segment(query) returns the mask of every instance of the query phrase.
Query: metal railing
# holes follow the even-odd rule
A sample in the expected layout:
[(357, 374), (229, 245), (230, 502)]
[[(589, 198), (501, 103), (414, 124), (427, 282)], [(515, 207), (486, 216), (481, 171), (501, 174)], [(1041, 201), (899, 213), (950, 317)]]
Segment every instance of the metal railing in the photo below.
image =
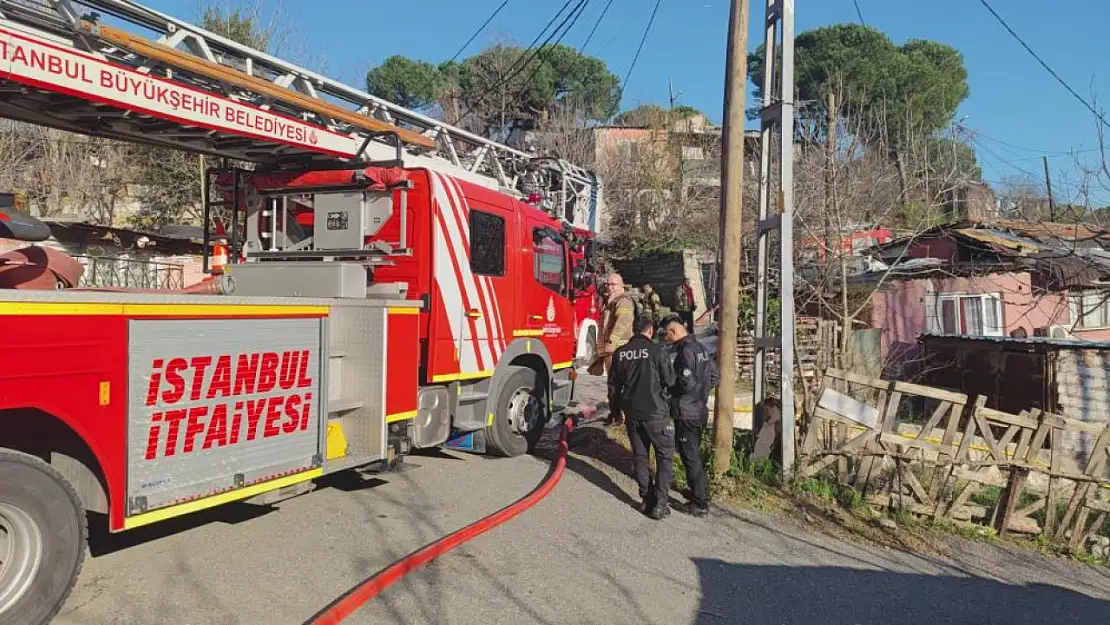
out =
[(76, 255), (74, 258), (84, 266), (85, 270), (79, 283), (79, 287), (112, 287), (146, 289), (179, 290), (184, 288), (184, 265), (144, 260), (113, 257)]

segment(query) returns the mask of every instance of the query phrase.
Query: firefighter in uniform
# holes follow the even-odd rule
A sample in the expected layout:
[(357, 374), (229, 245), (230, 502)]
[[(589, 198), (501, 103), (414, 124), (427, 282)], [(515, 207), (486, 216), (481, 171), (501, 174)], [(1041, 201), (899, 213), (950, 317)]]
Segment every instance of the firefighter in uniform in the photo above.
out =
[[(624, 345), (616, 350), (608, 381), (608, 396), (612, 414), (624, 416), (628, 436), (634, 453), (634, 471), (642, 503), (642, 511), (658, 521), (669, 514), (669, 490), (673, 479), (674, 427), (669, 418), (667, 389), (675, 384), (675, 374), (661, 344), (653, 342), (654, 322), (648, 317), (641, 317), (635, 321), (636, 334)], [(657, 467), (654, 482), (650, 473), (649, 448), (654, 448)]]
[(705, 347), (687, 332), (686, 325), (680, 317), (673, 316), (664, 321), (666, 339), (676, 350), (673, 366), (675, 382), (670, 388), (670, 414), (674, 419), (676, 448), (685, 468), (690, 489), (690, 499), (684, 510), (697, 517), (704, 517), (708, 511), (708, 484), (705, 466), (700, 451), (702, 435), (708, 420), (708, 408), (707, 403), (709, 392), (719, 383), (719, 372), (715, 362)]
[(654, 323), (658, 325), (662, 318), (662, 310), (663, 306), (660, 296), (653, 288), (651, 284), (644, 284), (641, 288), (643, 305), (642, 303), (643, 314), (651, 318)]
[(693, 290), (688, 277), (684, 277), (682, 283), (675, 289), (675, 304), (674, 309), (686, 326), (688, 333), (694, 333), (694, 314), (696, 307)]

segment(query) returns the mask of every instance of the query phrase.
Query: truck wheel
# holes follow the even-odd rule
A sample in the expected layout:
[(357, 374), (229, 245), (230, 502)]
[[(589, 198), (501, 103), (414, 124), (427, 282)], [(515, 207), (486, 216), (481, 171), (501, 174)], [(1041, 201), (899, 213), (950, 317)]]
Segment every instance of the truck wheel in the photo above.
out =
[(487, 427), (487, 442), (492, 453), (510, 457), (518, 456), (532, 451), (542, 434), (547, 422), (545, 403), (542, 396), (542, 385), (538, 384), (537, 373), (528, 367), (514, 367), (509, 368), (509, 374), (501, 389), (495, 407), (493, 424)]
[(0, 622), (39, 625), (48, 623), (61, 608), (75, 584), (85, 556), (87, 529), (85, 513), (74, 489), (61, 475), (48, 464), (33, 456), (8, 450), (0, 450), (0, 537)]
[(592, 326), (588, 331), (586, 342), (586, 350), (584, 355), (579, 364), (579, 365), (586, 366), (592, 364), (597, 354), (597, 330)]

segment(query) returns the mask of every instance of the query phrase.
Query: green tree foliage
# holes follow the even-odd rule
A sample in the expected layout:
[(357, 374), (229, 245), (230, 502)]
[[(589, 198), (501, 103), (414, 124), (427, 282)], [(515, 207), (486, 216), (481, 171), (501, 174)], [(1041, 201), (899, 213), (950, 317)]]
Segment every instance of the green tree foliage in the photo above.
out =
[(379, 66), (369, 71), (366, 78), (367, 91), (377, 96), (407, 108), (423, 110), (435, 105), (444, 92), (445, 77), (435, 65), (422, 61), (414, 60), (397, 55), (388, 58)]
[[(960, 103), (968, 96), (967, 74), (961, 53), (947, 45), (925, 40), (911, 40), (898, 47), (884, 33), (869, 27), (852, 24), (843, 24), (818, 28), (801, 33), (796, 40), (795, 97), (801, 109), (819, 111), (831, 92), (845, 105), (842, 109), (870, 121), (872, 127), (884, 130), (887, 139), (897, 144), (905, 140), (907, 134), (921, 135), (939, 131), (950, 123)], [(757, 85), (761, 85), (764, 77), (764, 47), (760, 47), (749, 55), (749, 77)], [(809, 121), (823, 125), (825, 115), (822, 111)]]
[(560, 45), (543, 48), (537, 55), (514, 45), (494, 45), (459, 62), (446, 62), (437, 67), (402, 57), (392, 57), (368, 73), (367, 88), (372, 94), (405, 106), (413, 105), (427, 109), (438, 103), (445, 117), (454, 122), (456, 108), (470, 113), (470, 125), (492, 135), (503, 135), (515, 129), (533, 129), (556, 112), (570, 110), (583, 121), (607, 120), (617, 112), (620, 96), (619, 80), (601, 59), (584, 55), (571, 47)]
[[(181, 223), (199, 223), (201, 215), (201, 190), (202, 172), (207, 163), (204, 157), (173, 149), (158, 147), (131, 146), (137, 173), (135, 181), (140, 188), (139, 196), (140, 210), (131, 220), (133, 227), (156, 232), (165, 225)], [(201, 9), (201, 26), (205, 29), (261, 51), (269, 51), (275, 31), (275, 24), (263, 24), (258, 12), (258, 4), (248, 7), (210, 4)]]
[(631, 127), (653, 127), (666, 125), (668, 119), (676, 121), (702, 115), (701, 111), (693, 107), (685, 105), (678, 105), (669, 110), (661, 106), (652, 104), (647, 104), (619, 113), (613, 120), (613, 124)]

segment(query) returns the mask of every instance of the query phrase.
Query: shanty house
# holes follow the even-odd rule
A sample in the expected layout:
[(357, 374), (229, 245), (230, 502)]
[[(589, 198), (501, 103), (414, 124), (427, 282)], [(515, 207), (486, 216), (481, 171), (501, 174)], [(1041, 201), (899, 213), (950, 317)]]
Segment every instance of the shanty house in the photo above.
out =
[(965, 222), (940, 226), (872, 248), (869, 253), (877, 268), (850, 278), (852, 289), (869, 297), (872, 327), (882, 329), (882, 349), (887, 375), (903, 376), (913, 371), (920, 352), (918, 338), (922, 333), (994, 337), (1050, 337), (1102, 341), (1110, 338), (1110, 234), (1098, 232), (1081, 225), (995, 220), (987, 222)]

